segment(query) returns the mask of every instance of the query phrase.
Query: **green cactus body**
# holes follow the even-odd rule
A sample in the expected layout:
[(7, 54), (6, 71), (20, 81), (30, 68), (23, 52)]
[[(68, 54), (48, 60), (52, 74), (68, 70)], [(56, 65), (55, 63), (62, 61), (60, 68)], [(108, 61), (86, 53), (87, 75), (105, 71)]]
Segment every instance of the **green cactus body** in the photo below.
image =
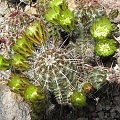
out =
[(46, 88), (52, 92), (53, 92), (56, 98), (58, 103), (60, 104), (64, 103), (68, 103), (68, 99), (71, 91), (73, 90), (76, 85), (77, 75), (77, 71), (75, 65), (71, 62), (70, 57), (70, 53), (65, 53), (65, 51), (61, 49), (55, 50), (57, 49), (53, 48), (51, 49), (47, 49), (40, 53), (36, 59), (35, 64), (35, 75), (34, 77), (39, 80), (41, 85), (42, 85), (43, 89), (47, 89)]
[(13, 49), (15, 53), (18, 53), (24, 56), (24, 57), (28, 57), (32, 55), (33, 51), (33, 48), (30, 42), (31, 41), (27, 41), (29, 40), (24, 36), (22, 36), (22, 37), (17, 39), (15, 45), (14, 43)]
[(95, 50), (98, 55), (101, 56), (106, 57), (112, 55), (116, 52), (117, 48), (116, 49), (116, 44), (115, 40), (111, 39), (110, 40), (108, 39), (104, 39), (106, 40), (101, 40), (98, 42), (97, 43), (95, 46)]
[(78, 58), (82, 58), (82, 59), (84, 63), (88, 63), (94, 61), (94, 42), (95, 41), (91, 40), (91, 38), (86, 38), (82, 40), (77, 40), (76, 43), (70, 42), (70, 45), (73, 50), (74, 48), (74, 55), (77, 55), (74, 57)]
[(15, 53), (12, 57), (12, 66), (16, 69), (22, 71), (24, 71), (28, 69), (29, 68), (29, 64), (28, 63), (27, 58), (26, 58), (21, 55), (17, 53)]
[(3, 55), (0, 55), (0, 70), (6, 70), (10, 69), (11, 65), (11, 60), (9, 60), (3, 57)]
[(91, 29), (90, 27), (90, 31), (93, 37), (99, 40), (101, 39), (105, 39), (110, 33), (112, 30), (112, 25), (109, 19), (105, 17), (101, 17), (95, 20), (94, 21), (92, 24)]
[(36, 20), (32, 22), (26, 29), (24, 33), (29, 40), (33, 43), (40, 46), (46, 41), (46, 35), (44, 30), (43, 27), (38, 20)]
[(95, 89), (99, 90), (106, 81), (108, 70), (104, 68), (99, 66), (100, 67), (94, 67), (88, 75), (87, 78), (90, 84), (91, 83)]
[(16, 74), (12, 74), (9, 81), (8, 80), (8, 85), (11, 89), (13, 91), (18, 93), (22, 93), (26, 86), (30, 85), (30, 83), (26, 77), (24, 76), (26, 75)]

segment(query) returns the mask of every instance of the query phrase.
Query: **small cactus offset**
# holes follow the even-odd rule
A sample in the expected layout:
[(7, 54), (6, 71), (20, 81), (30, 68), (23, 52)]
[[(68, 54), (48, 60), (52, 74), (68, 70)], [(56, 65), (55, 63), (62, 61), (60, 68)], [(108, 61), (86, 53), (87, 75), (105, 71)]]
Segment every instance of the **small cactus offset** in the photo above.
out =
[[(79, 91), (83, 91), (86, 92), (86, 90), (84, 90), (84, 88), (87, 84), (87, 87), (89, 84), (89, 88), (91, 91), (92, 87), (98, 90), (102, 87), (102, 85), (106, 83), (107, 77), (107, 75), (109, 72), (108, 68), (105, 68), (101, 66), (97, 67), (98, 66), (94, 67), (88, 66), (84, 66), (83, 69), (83, 77), (82, 84), (81, 82), (78, 86)], [(82, 73), (82, 68), (81, 71)]]

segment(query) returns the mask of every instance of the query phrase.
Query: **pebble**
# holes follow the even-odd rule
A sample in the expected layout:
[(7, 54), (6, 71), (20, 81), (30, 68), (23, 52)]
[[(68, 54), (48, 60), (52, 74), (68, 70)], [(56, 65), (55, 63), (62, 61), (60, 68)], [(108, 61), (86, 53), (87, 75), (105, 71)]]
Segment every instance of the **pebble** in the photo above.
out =
[(101, 111), (102, 109), (102, 105), (99, 103), (96, 107), (97, 112), (98, 111)]
[(95, 105), (91, 104), (89, 104), (88, 108), (91, 113), (95, 111), (96, 108)]
[(116, 117), (116, 113), (114, 112), (112, 112), (111, 115), (112, 118), (115, 118)]
[(109, 106), (111, 105), (107, 105), (106, 108), (106, 110), (110, 110), (111, 107)]
[(105, 112), (102, 111), (98, 112), (98, 115), (100, 119), (103, 119), (104, 117), (104, 113)]

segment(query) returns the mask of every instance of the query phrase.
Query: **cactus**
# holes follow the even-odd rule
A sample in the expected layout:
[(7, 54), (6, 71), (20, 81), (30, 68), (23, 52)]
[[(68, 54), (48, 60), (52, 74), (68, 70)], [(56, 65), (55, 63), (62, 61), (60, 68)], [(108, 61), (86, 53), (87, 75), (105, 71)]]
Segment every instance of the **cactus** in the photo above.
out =
[[(91, 82), (91, 84), (95, 89), (99, 90), (102, 86), (105, 82), (106, 84), (107, 73), (108, 75), (108, 70), (104, 68), (99, 66), (100, 67), (96, 67), (92, 68), (92, 69), (89, 73), (87, 77), (88, 78), (84, 78), (87, 79), (90, 84)], [(85, 79), (85, 81), (86, 81), (86, 80)]]
[(71, 42), (70, 43), (71, 48), (74, 49), (74, 55), (77, 55), (74, 57), (78, 58), (82, 58), (82, 61), (85, 63), (90, 63), (94, 61), (94, 42), (92, 38), (88, 37), (89, 38), (83, 38), (83, 40), (78, 39), (78, 41), (77, 39), (75, 43)]
[(43, 88), (44, 89), (48, 88), (47, 89), (54, 93), (58, 103), (60, 104), (64, 103), (68, 103), (68, 98), (70, 93), (75, 86), (78, 86), (76, 85), (77, 77), (78, 77), (77, 74), (78, 74), (76, 66), (71, 60), (75, 61), (73, 60), (75, 59), (70, 59), (71, 57), (70, 53), (67, 53), (66, 50), (65, 50), (58, 48), (47, 48), (42, 51), (42, 52), (38, 54), (36, 59), (34, 63), (34, 71), (35, 75), (34, 78), (38, 80)]

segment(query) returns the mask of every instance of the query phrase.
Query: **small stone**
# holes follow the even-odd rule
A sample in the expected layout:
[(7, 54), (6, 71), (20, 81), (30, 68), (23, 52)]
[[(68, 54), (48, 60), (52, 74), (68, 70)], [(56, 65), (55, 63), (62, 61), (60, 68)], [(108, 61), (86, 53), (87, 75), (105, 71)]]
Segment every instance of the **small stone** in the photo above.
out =
[[(118, 92), (115, 88), (112, 93), (114, 93), (111, 95), (115, 96), (119, 96), (120, 92), (119, 94), (119, 90)], [(120, 99), (120, 98), (119, 97), (119, 99)]]
[(94, 112), (95, 110), (95, 105), (90, 104), (89, 103), (88, 108), (90, 112)]
[(113, 119), (116, 117), (116, 113), (114, 112), (113, 113), (112, 111), (111, 116)]
[(79, 118), (76, 120), (88, 120), (88, 118)]
[(101, 111), (102, 109), (102, 105), (99, 103), (96, 107), (97, 112), (98, 111)]
[(103, 119), (104, 117), (104, 113), (105, 112), (102, 111), (98, 112), (98, 115), (100, 119)]
[(106, 105), (106, 110), (110, 110), (111, 107), (108, 105)]
[(120, 104), (120, 97), (118, 96), (117, 95), (114, 99), (114, 104), (116, 102), (119, 106)]
[(110, 111), (110, 113), (116, 112), (115, 111), (115, 109), (113, 107)]
[(92, 112), (94, 113), (91, 113), (92, 117), (96, 118), (97, 117), (97, 113), (96, 112)]

